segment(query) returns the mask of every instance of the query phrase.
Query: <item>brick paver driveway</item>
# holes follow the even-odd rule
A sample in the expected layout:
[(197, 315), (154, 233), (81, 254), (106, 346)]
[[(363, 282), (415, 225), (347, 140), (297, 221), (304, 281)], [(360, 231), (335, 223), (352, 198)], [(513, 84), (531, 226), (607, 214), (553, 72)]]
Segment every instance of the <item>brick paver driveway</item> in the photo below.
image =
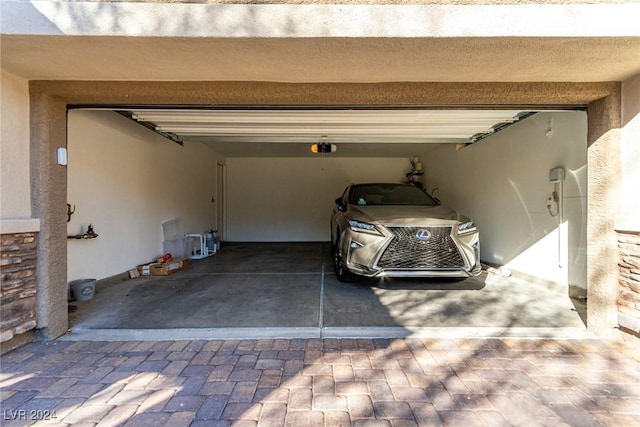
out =
[(325, 426), (524, 425), (627, 426), (640, 425), (640, 362), (627, 346), (598, 340), (453, 339), (343, 340), (317, 340), (188, 341), (114, 342), (63, 341), (30, 344), (1, 357), (2, 426), (41, 424), (73, 425), (190, 426)]

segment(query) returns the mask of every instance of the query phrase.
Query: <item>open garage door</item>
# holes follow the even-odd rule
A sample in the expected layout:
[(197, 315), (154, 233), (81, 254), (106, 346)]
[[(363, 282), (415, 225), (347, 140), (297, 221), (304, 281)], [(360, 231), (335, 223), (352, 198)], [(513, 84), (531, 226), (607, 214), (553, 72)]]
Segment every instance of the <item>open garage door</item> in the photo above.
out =
[[(202, 232), (224, 221), (227, 243), (300, 242), (329, 242), (329, 216), (335, 200), (349, 183), (373, 181), (404, 182), (416, 158), (423, 165), (420, 182), (429, 193), (472, 218), (480, 230), (482, 261), (534, 281), (586, 288), (586, 112), (578, 110), (525, 109), (478, 109), (268, 108), (155, 108), (77, 109), (69, 113), (69, 202), (77, 207), (68, 228), (74, 234), (91, 222), (101, 238), (93, 242), (69, 241), (69, 278), (95, 276), (94, 250), (87, 245), (102, 245), (97, 253), (110, 254), (110, 259), (101, 258), (99, 278), (115, 275), (151, 258), (161, 252), (161, 223), (176, 217), (182, 218), (185, 232)], [(220, 191), (218, 165), (225, 165), (224, 219), (213, 202)], [(312, 153), (311, 144), (332, 143), (338, 147), (334, 153)], [(564, 180), (550, 177), (551, 169), (564, 169)]]

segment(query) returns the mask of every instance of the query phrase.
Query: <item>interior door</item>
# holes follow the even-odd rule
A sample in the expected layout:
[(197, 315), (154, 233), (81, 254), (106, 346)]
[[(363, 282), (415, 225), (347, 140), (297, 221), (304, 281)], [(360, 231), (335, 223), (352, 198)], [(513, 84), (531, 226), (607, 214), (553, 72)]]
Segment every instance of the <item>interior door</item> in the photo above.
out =
[(220, 240), (224, 240), (224, 205), (225, 197), (224, 193), (225, 183), (225, 167), (223, 164), (217, 163), (216, 178), (216, 227)]

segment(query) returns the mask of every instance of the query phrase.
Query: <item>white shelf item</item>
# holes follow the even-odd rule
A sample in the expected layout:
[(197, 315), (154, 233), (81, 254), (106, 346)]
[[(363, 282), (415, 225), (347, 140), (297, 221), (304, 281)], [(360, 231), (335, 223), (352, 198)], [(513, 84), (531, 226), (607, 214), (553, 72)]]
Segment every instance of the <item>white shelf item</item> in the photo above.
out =
[[(187, 234), (186, 236), (189, 241), (189, 252), (190, 250), (189, 259), (202, 259), (215, 254), (216, 252), (215, 250), (211, 251), (209, 249), (208, 240), (206, 234)], [(197, 239), (197, 242), (192, 242), (192, 239)], [(192, 243), (196, 243), (195, 245)]]

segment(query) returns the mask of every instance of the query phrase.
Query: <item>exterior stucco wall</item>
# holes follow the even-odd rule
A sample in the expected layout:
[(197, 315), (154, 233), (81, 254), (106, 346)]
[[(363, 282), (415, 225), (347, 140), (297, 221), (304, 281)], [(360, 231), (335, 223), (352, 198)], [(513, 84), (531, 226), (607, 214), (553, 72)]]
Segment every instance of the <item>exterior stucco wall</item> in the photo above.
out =
[(631, 228), (635, 231), (640, 231), (640, 199), (637, 194), (640, 186), (640, 140), (640, 74), (622, 83), (622, 116), (621, 153), (624, 162), (622, 166), (622, 179), (621, 208), (617, 226), (624, 228)]
[(589, 180), (587, 194), (588, 225), (587, 230), (587, 276), (588, 290), (587, 320), (589, 328), (598, 334), (606, 336), (614, 334), (617, 323), (616, 306), (618, 282), (618, 258), (617, 239), (614, 227), (615, 219), (619, 212), (619, 199), (621, 179), (620, 134), (620, 92), (619, 87), (608, 96), (590, 103), (588, 107), (588, 138), (587, 163)]
[(66, 271), (67, 254), (66, 247), (66, 166), (57, 165), (56, 153), (57, 147), (66, 147), (66, 103), (42, 93), (35, 93), (30, 89), (31, 112), (30, 116), (31, 152), (30, 160), (31, 176), (31, 201), (32, 215), (39, 220), (40, 226), (36, 269), (38, 285), (36, 300), (37, 327), (41, 336), (46, 339), (51, 339), (63, 334), (68, 326)]
[(637, 36), (638, 30), (634, 19), (638, 9), (637, 2), (596, 2), (592, 5), (586, 5), (581, 2), (541, 2), (531, 0), (528, 5), (521, 2), (485, 3), (480, 1), (472, 3), (440, 2), (405, 4), (386, 2), (352, 2), (341, 4), (328, 1), (290, 1), (264, 2), (206, 1), (202, 2), (184, 1), (159, 2), (155, 1), (41, 1), (35, 4), (18, 1), (4, 5), (3, 33), (9, 34), (130, 36), (175, 37), (279, 37), (286, 38), (309, 37), (496, 37), (603, 36)]
[[(284, 4), (292, 5), (313, 4), (344, 5), (450, 5), (452, 0), (191, 0), (190, 3), (201, 4)], [(515, 5), (532, 4), (536, 5), (543, 4), (599, 4), (634, 3), (638, 0), (458, 0), (454, 3), (461, 5)], [(183, 3), (185, 0), (137, 0), (141, 3)], [(112, 3), (122, 0), (86, 0), (87, 2), (104, 3)]]
[(2, 70), (0, 74), (0, 157), (1, 161), (0, 176), (1, 189), (0, 216), (1, 220), (31, 218), (29, 163), (29, 95), (28, 81)]
[(620, 199), (620, 213), (616, 222), (616, 226), (620, 256), (619, 264), (620, 268), (619, 277), (618, 302), (618, 324), (624, 329), (640, 335), (640, 199), (637, 192), (640, 187), (640, 133), (640, 75), (622, 83), (622, 128), (621, 132), (622, 184)]
[[(54, 337), (64, 333), (67, 321), (66, 300), (66, 174), (55, 165), (55, 147), (66, 144), (65, 116), (67, 104), (134, 104), (283, 105), (431, 105), (588, 105), (588, 121), (589, 215), (587, 229), (588, 243), (589, 329), (603, 335), (613, 333), (616, 322), (615, 308), (617, 281), (617, 255), (613, 219), (617, 212), (617, 197), (619, 184), (620, 102), (620, 83), (433, 83), (328, 84), (292, 84), (241, 82), (64, 82), (32, 81), (30, 85), (32, 109), (32, 189), (34, 193), (34, 212), (42, 217), (42, 234), (40, 250), (39, 275), (43, 280), (39, 288), (43, 295), (38, 306), (40, 323), (47, 327), (45, 336)], [(61, 304), (65, 310), (57, 309)]]
[(28, 81), (1, 69), (0, 74), (0, 228), (1, 238), (0, 256), (2, 273), (0, 279), (0, 343), (10, 349), (15, 341), (24, 342), (33, 338), (27, 333), (35, 328), (37, 315), (36, 298), (38, 285), (36, 271), (39, 220), (32, 217), (30, 182), (30, 169), (29, 92)]

